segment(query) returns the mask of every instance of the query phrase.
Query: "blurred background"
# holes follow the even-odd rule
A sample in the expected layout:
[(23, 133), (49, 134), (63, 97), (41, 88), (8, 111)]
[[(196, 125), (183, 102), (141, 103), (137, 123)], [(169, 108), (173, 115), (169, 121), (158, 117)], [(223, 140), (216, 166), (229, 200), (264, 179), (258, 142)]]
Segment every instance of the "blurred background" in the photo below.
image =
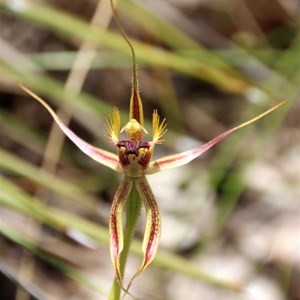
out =
[[(156, 147), (155, 158), (190, 149), (208, 141), (224, 131), (260, 113), (283, 99), (289, 100), (283, 107), (256, 123), (235, 133), (217, 145), (207, 153), (183, 167), (148, 177), (162, 214), (162, 241), (156, 260), (133, 284), (132, 293), (140, 299), (196, 300), (201, 299), (300, 300), (299, 278), (300, 220), (299, 188), (300, 174), (300, 100), (300, 2), (296, 0), (119, 0), (117, 7), (121, 22), (132, 41), (138, 58), (141, 95), (143, 99), (147, 129), (151, 132), (151, 118), (153, 109), (157, 108), (161, 116), (167, 118), (168, 128), (164, 144)], [(105, 118), (114, 105), (121, 109), (122, 124), (126, 124), (131, 86), (131, 59), (128, 47), (117, 31), (111, 15), (109, 0), (54, 0), (48, 1), (0, 0), (0, 145), (0, 300), (51, 299), (107, 299), (114, 276), (109, 254), (108, 221), (112, 199), (122, 177), (88, 158), (61, 134), (46, 111), (18, 87), (17, 83), (22, 82), (46, 100), (78, 135), (87, 141), (106, 150), (115, 151), (108, 140), (104, 125)], [(125, 281), (133, 275), (141, 260), (141, 244), (144, 226), (142, 215), (127, 267)]]

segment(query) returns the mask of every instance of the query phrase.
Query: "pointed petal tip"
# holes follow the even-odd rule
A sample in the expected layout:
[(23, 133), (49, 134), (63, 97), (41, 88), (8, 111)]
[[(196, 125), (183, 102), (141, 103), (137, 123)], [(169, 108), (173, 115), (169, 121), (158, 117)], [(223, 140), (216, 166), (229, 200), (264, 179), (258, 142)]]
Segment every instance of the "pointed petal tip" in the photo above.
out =
[(123, 282), (120, 267), (120, 256), (123, 249), (124, 240), (123, 229), (123, 214), (124, 206), (133, 186), (133, 182), (129, 177), (125, 176), (117, 191), (113, 201), (111, 209), (109, 226), (110, 240), (110, 249), (111, 259), (114, 267), (115, 273), (116, 278), (121, 287), (124, 291), (126, 290), (123, 284)]
[(231, 132), (235, 131), (236, 130), (251, 124), (255, 122), (269, 114), (277, 109), (287, 102), (287, 100), (283, 100), (269, 109), (265, 111), (257, 116), (237, 126), (232, 129), (231, 128)]
[(143, 261), (139, 269), (135, 274), (129, 283), (128, 288), (130, 287), (132, 283), (147, 267), (151, 263), (155, 257), (159, 246), (161, 229), (160, 213), (158, 207), (157, 203), (146, 177), (143, 176), (135, 180), (136, 187), (145, 207), (146, 211), (146, 225), (142, 247), (143, 252), (144, 254)]
[(65, 125), (63, 123), (53, 109), (40, 97), (24, 85), (20, 83), (19, 86), (23, 90), (37, 101), (49, 112), (53, 119), (60, 128), (69, 139), (84, 153), (88, 156), (96, 161), (101, 164), (112, 169), (117, 172), (122, 173), (122, 169), (119, 164), (118, 156), (105, 150), (95, 147), (81, 139), (69, 128)]
[(151, 162), (148, 167), (146, 171), (147, 175), (153, 174), (165, 170), (170, 169), (184, 165), (188, 163), (196, 158), (208, 150), (213, 146), (229, 135), (235, 131), (253, 123), (264, 117), (280, 107), (285, 104), (288, 100), (283, 100), (277, 104), (266, 111), (251, 119), (239, 125), (224, 132), (205, 144), (197, 148), (185, 151), (177, 154), (164, 157)]

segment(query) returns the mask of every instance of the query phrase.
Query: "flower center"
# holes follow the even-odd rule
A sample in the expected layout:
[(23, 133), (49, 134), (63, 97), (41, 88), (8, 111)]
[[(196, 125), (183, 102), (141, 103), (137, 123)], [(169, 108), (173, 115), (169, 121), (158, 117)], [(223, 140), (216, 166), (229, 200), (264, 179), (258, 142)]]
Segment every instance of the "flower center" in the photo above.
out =
[(116, 145), (119, 148), (125, 147), (125, 155), (133, 154), (137, 156), (139, 156), (139, 149), (142, 148), (149, 149), (150, 147), (150, 143), (146, 141), (142, 141), (126, 140), (120, 140), (122, 141), (118, 141)]

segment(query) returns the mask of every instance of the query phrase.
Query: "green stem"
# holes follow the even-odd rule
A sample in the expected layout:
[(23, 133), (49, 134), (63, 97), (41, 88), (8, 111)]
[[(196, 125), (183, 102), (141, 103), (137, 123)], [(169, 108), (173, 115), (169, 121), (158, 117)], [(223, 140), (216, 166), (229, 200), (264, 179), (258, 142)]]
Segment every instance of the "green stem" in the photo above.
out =
[[(126, 209), (126, 223), (124, 237), (124, 244), (122, 252), (120, 258), (120, 268), (121, 276), (123, 277), (127, 259), (129, 253), (130, 247), (135, 230), (138, 218), (139, 218), (141, 207), (141, 200), (137, 190), (136, 189), (135, 185), (133, 185), (132, 189), (129, 196), (127, 200)], [(116, 278), (115, 277), (109, 296), (109, 300), (120, 300), (121, 288)]]

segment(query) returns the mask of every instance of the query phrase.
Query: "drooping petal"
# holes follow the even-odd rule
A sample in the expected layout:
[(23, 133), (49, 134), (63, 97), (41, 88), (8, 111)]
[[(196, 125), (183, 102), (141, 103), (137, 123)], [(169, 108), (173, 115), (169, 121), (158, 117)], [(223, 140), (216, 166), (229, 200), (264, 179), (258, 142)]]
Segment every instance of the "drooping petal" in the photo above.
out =
[(124, 241), (123, 236), (123, 212), (124, 206), (133, 186), (133, 181), (129, 176), (125, 176), (120, 186), (117, 191), (111, 207), (110, 220), (109, 226), (110, 236), (110, 249), (111, 257), (115, 271), (116, 277), (119, 283), (123, 290), (126, 290), (123, 286), (122, 275), (120, 271), (120, 255), (123, 249), (123, 245)]
[(138, 87), (139, 86), (133, 85), (132, 89), (132, 93), (130, 101), (130, 107), (129, 120), (134, 119), (142, 126), (144, 125), (143, 112), (143, 107), (141, 99), (139, 94)]
[(121, 173), (122, 169), (119, 164), (119, 160), (117, 155), (93, 146), (81, 139), (76, 134), (63, 124), (56, 114), (48, 104), (42, 99), (30, 90), (24, 86), (20, 84), (20, 86), (24, 91), (30, 95), (47, 109), (57, 124), (65, 134), (80, 150), (93, 159), (98, 162), (116, 171)]
[(130, 282), (126, 290), (128, 291), (134, 279), (141, 274), (144, 270), (152, 261), (155, 257), (159, 245), (161, 229), (160, 215), (157, 203), (147, 180), (145, 175), (134, 180), (136, 185), (137, 190), (142, 200), (146, 210), (146, 226), (143, 241), (142, 248), (144, 255), (143, 261), (139, 269), (134, 276)]
[(197, 148), (173, 155), (164, 157), (160, 159), (154, 161), (150, 163), (148, 168), (145, 174), (153, 174), (163, 170), (171, 169), (177, 167), (184, 165), (196, 158), (216, 144), (224, 138), (233, 132), (254, 122), (265, 116), (273, 111), (285, 103), (287, 101), (283, 101), (261, 114), (252, 119), (237, 126), (221, 134), (212, 140), (198, 148)]

